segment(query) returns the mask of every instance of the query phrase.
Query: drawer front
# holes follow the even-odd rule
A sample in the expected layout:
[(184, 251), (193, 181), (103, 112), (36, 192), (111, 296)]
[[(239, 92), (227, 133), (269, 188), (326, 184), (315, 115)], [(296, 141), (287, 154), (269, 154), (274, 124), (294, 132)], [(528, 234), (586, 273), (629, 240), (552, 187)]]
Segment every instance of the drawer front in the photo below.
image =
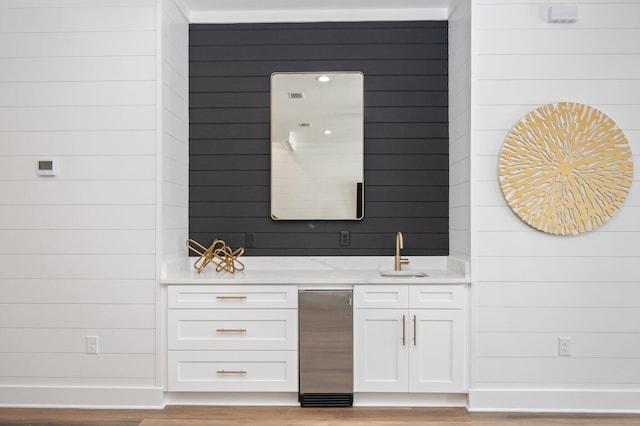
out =
[(369, 308), (383, 308), (395, 309), (408, 307), (408, 286), (404, 285), (356, 285), (354, 288), (354, 308), (358, 309)]
[(230, 351), (169, 351), (168, 358), (169, 367), (168, 378), (168, 391), (219, 391), (294, 392), (298, 392), (298, 374), (297, 351), (246, 351), (242, 352)]
[(465, 287), (461, 285), (418, 285), (409, 287), (409, 308), (440, 309), (463, 309), (465, 305)]
[(283, 286), (258, 285), (254, 286), (188, 285), (175, 285), (168, 288), (168, 307), (180, 309), (216, 308), (227, 309), (248, 309), (297, 308), (297, 286)]
[(172, 309), (168, 314), (168, 349), (185, 350), (295, 350), (297, 346), (297, 309), (284, 309), (280, 310), (264, 309), (245, 310), (235, 309), (181, 310)]

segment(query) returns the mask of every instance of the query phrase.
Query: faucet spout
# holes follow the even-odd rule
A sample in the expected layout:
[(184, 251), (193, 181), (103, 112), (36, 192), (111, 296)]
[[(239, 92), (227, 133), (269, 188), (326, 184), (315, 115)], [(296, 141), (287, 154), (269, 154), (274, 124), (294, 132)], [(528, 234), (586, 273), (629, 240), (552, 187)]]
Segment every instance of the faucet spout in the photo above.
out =
[(394, 271), (400, 271), (403, 265), (409, 263), (409, 259), (401, 257), (400, 250), (403, 249), (403, 236), (401, 232), (397, 232), (396, 237), (396, 245), (394, 261)]

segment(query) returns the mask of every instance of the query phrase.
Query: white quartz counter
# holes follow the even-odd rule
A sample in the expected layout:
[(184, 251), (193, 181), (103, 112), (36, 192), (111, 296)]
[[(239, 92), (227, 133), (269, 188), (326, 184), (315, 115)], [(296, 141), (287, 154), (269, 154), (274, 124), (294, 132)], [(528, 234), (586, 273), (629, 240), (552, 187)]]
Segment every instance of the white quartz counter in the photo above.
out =
[(458, 259), (447, 257), (409, 257), (410, 263), (402, 266), (403, 271), (412, 271), (426, 273), (427, 277), (398, 276), (390, 277), (382, 276), (380, 272), (393, 271), (393, 256), (384, 257), (243, 257), (239, 259), (246, 265), (244, 271), (233, 274), (226, 272), (215, 272), (215, 264), (210, 264), (199, 274), (193, 266), (198, 257), (191, 257), (164, 265), (161, 284), (275, 284), (322, 285), (329, 286), (339, 284), (345, 285), (362, 284), (464, 284), (470, 282), (468, 264)]

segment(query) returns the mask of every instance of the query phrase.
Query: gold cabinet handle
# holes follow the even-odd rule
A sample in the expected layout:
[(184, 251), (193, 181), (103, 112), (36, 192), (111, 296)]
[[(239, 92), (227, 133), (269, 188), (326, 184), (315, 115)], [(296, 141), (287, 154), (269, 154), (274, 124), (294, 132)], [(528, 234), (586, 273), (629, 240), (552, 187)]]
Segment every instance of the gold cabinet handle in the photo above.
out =
[(402, 338), (403, 346), (407, 345), (406, 344), (406, 317), (404, 314), (402, 319), (403, 323), (402, 328)]
[(243, 370), (219, 370), (218, 369), (217, 374), (247, 374), (247, 371)]
[(221, 333), (245, 333), (248, 331), (245, 329), (229, 329), (219, 328), (221, 329), (216, 329), (216, 332)]
[(216, 299), (221, 300), (232, 299), (239, 300), (243, 300), (247, 299), (247, 296), (216, 296)]
[(416, 346), (417, 342), (417, 334), (416, 319), (416, 315), (414, 315), (413, 320), (413, 332), (414, 346)]

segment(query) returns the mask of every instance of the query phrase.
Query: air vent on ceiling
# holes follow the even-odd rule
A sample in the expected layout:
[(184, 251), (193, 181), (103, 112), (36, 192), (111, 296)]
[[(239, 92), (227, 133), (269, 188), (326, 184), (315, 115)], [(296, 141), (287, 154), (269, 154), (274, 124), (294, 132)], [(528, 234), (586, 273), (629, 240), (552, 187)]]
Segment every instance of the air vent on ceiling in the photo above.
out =
[(304, 98), (304, 96), (303, 92), (289, 92), (288, 95), (290, 99), (300, 99)]

